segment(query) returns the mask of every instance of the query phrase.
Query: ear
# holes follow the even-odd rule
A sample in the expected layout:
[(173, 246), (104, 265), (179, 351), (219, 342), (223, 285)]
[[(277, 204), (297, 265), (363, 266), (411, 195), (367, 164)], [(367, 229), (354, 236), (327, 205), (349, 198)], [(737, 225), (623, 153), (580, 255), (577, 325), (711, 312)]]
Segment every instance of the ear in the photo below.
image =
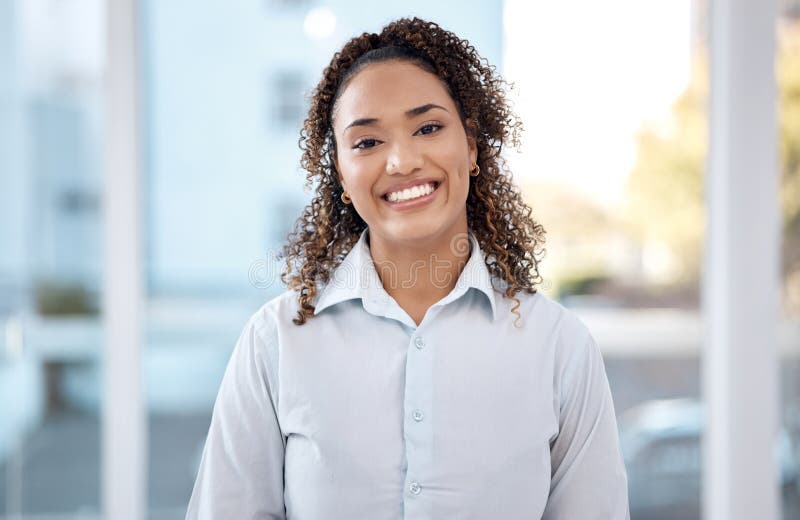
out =
[(477, 161), (477, 156), (478, 152), (477, 145), (477, 125), (475, 121), (471, 118), (467, 118), (465, 122), (465, 128), (470, 158), (470, 164), (475, 164)]
[(344, 185), (344, 180), (339, 167), (339, 163), (335, 151), (332, 151), (331, 153), (333, 165), (335, 169), (338, 180), (345, 190), (346, 192), (346, 188)]

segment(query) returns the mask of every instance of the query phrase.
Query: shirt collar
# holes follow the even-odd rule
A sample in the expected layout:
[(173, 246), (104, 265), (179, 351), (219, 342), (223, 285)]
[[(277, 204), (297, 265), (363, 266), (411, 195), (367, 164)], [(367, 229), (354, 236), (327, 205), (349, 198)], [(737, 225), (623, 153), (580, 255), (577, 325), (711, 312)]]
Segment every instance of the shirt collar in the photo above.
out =
[[(368, 228), (365, 228), (354, 246), (341, 263), (334, 271), (328, 283), (317, 294), (314, 315), (318, 314), (326, 308), (347, 300), (361, 298), (364, 303), (386, 302), (392, 299), (385, 290), (377, 273), (367, 241)], [(487, 297), (491, 307), (492, 318), (496, 318), (496, 309), (495, 294), (490, 273), (485, 263), (485, 256), (474, 233), (470, 230), (469, 237), (471, 248), (470, 256), (453, 289), (444, 299), (440, 300), (439, 304), (447, 304), (463, 295), (470, 288), (476, 288)]]

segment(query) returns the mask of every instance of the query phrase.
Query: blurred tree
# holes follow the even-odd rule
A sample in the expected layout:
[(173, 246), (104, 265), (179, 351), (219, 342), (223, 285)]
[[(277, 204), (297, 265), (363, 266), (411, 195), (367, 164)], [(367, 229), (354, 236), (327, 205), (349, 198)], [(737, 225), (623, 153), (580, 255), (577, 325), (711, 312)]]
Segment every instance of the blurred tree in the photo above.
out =
[[(694, 55), (690, 85), (676, 101), (667, 120), (645, 126), (638, 134), (637, 160), (626, 185), (628, 205), (624, 210), (624, 219), (630, 232), (644, 245), (656, 241), (666, 244), (681, 268), (671, 283), (679, 285), (697, 285), (702, 263), (702, 245), (705, 234), (704, 177), (707, 143), (706, 110), (708, 86), (708, 68), (706, 51), (702, 48)], [(781, 179), (781, 198), (783, 214), (783, 273), (788, 284), (793, 284), (800, 274), (800, 20), (784, 18), (779, 26), (776, 67), (779, 92), (779, 135)], [(787, 287), (787, 295), (797, 291)]]
[(521, 187), (527, 201), (534, 209), (534, 217), (546, 230), (546, 252), (540, 271), (544, 279), (544, 288), (559, 298), (565, 294), (584, 294), (594, 287), (591, 283), (611, 278), (614, 274), (608, 265), (610, 245), (619, 240), (619, 224), (614, 218), (613, 214), (579, 190), (557, 182), (536, 180), (523, 182)]
[(800, 316), (800, 10), (795, 10), (795, 16), (786, 18), (779, 26), (778, 38), (779, 50), (777, 64), (777, 75), (779, 86), (780, 148), (780, 159), (783, 178), (781, 193), (784, 231), (783, 238), (783, 272), (787, 285), (786, 290), (787, 308), (794, 314)]

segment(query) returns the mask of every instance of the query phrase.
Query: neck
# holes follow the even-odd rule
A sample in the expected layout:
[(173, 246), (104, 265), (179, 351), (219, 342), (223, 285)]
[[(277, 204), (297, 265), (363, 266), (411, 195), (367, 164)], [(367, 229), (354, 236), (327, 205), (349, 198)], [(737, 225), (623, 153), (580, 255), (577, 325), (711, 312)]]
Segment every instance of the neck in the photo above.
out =
[(388, 241), (368, 231), (369, 247), (376, 270), (386, 291), (403, 307), (413, 307), (415, 313), (419, 314), (421, 309), (425, 309), (451, 292), (470, 256), (470, 244), (468, 240), (466, 218), (461, 225), (439, 236), (423, 241), (416, 240), (412, 243), (399, 243)]

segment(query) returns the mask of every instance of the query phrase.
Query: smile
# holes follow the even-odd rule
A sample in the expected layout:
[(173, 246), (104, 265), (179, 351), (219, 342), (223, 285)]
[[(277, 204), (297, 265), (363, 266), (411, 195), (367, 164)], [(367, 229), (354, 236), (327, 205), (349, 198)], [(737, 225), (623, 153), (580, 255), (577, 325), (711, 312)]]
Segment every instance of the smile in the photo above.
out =
[(383, 197), (390, 202), (400, 202), (410, 200), (428, 195), (434, 191), (438, 186), (438, 182), (435, 181), (417, 186), (411, 188), (388, 193)]
[(402, 209), (420, 206), (429, 202), (435, 198), (440, 183), (436, 181), (406, 189), (388, 193), (381, 198), (391, 207), (395, 209)]

